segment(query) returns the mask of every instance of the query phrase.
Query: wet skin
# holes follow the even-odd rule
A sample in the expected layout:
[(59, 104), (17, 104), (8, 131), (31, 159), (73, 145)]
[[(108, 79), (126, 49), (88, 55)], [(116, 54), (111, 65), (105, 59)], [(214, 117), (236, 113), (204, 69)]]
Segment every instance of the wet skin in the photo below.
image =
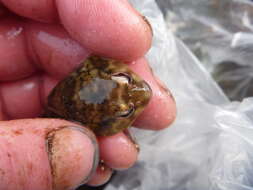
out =
[(88, 127), (97, 135), (102, 136), (107, 136), (115, 134), (129, 127), (143, 110), (151, 98), (152, 92), (148, 84), (128, 68), (126, 64), (118, 61), (94, 56), (92, 56), (83, 62), (79, 68), (62, 81), (58, 83), (48, 97), (48, 105), (46, 109), (46, 116), (63, 118), (65, 119), (79, 122)]

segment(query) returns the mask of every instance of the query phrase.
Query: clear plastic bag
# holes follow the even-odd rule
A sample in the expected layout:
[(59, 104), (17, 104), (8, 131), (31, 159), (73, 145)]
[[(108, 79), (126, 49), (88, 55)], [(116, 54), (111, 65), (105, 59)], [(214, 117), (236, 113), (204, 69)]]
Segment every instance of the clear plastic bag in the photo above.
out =
[(155, 72), (167, 85), (171, 90), (177, 102), (178, 114), (176, 122), (168, 129), (158, 132), (145, 131), (136, 129), (132, 131), (140, 143), (141, 149), (139, 160), (135, 166), (128, 170), (117, 173), (112, 182), (107, 186), (106, 190), (249, 190), (253, 188), (253, 98), (245, 99), (242, 103), (236, 102), (230, 102), (208, 72), (193, 54), (186, 47), (183, 43), (172, 35), (167, 28), (162, 14), (154, 0), (131, 0), (132, 4), (150, 20), (154, 30), (154, 36), (153, 47), (148, 54), (148, 59)]
[(185, 42), (198, 57), (222, 88), (228, 97), (232, 100), (241, 100), (245, 97), (253, 96), (253, 84), (252, 86), (253, 76), (252, 72), (253, 70), (253, 53), (253, 2), (249, 0), (165, 0), (159, 0), (160, 4), (166, 5), (167, 9), (166, 13), (169, 30), (173, 30), (174, 33)]

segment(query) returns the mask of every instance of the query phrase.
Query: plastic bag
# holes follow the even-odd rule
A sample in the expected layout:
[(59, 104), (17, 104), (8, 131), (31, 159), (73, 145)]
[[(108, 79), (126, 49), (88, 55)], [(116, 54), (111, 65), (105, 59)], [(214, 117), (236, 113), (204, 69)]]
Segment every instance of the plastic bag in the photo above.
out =
[(106, 190), (248, 190), (253, 189), (253, 106), (253, 98), (245, 99), (242, 103), (236, 102), (230, 102), (212, 78), (209, 73), (198, 60), (186, 47), (181, 41), (177, 39), (168, 31), (162, 14), (154, 0), (131, 0), (131, 3), (147, 17), (153, 26), (154, 32), (154, 36), (153, 47), (148, 54), (148, 59), (156, 74), (159, 75), (171, 90), (176, 100), (178, 109), (178, 116), (176, 122), (168, 129), (158, 132), (145, 131), (136, 129), (132, 131), (140, 143), (141, 149), (139, 160), (135, 166), (128, 170), (117, 173), (112, 182), (107, 186)]
[(241, 100), (245, 97), (253, 96), (253, 84), (252, 86), (253, 76), (252, 72), (253, 70), (253, 56), (252, 52), (253, 48), (253, 2), (249, 0), (164, 0), (159, 0), (161, 5), (166, 5), (167, 9), (165, 12), (169, 29), (176, 33), (176, 35), (184, 41), (198, 57), (204, 65), (213, 75), (215, 79), (222, 88), (228, 97), (232, 100)]

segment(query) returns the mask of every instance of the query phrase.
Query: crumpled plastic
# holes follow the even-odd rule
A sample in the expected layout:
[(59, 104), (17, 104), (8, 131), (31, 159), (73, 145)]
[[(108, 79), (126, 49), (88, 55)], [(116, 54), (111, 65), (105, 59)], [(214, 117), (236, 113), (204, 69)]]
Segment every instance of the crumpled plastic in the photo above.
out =
[[(168, 129), (157, 132), (147, 131), (135, 129), (131, 131), (137, 138), (141, 148), (138, 162), (134, 167), (126, 171), (122, 171), (117, 173), (110, 184), (106, 188), (106, 190), (249, 190), (253, 189), (253, 98), (249, 98), (245, 99), (241, 102), (231, 102), (211, 76), (208, 70), (204, 66), (183, 43), (172, 34), (168, 29), (161, 11), (158, 7), (154, 0), (131, 0), (131, 3), (142, 13), (146, 16), (153, 26), (154, 33), (153, 46), (147, 57), (154, 71), (166, 84), (172, 92), (177, 102), (178, 114), (177, 118), (173, 125)], [(184, 0), (173, 0), (180, 2), (186, 1)]]
[(167, 18), (168, 29), (172, 31), (181, 39), (182, 39), (201, 61), (209, 72), (211, 72), (214, 78), (222, 88), (230, 100), (243, 100), (244, 97), (249, 97), (253, 96), (253, 72), (253, 62), (252, 64), (253, 56), (252, 52), (253, 48), (253, 1), (247, 0), (163, 0), (158, 0), (161, 6), (163, 6)]

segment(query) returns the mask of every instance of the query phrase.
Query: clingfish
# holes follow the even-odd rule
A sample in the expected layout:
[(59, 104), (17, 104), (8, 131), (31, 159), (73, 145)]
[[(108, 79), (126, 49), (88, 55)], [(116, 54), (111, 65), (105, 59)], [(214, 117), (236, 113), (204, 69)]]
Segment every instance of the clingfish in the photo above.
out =
[(148, 84), (136, 74), (129, 69), (127, 65), (119, 61), (95, 56), (91, 56), (82, 63), (79, 68), (57, 84), (48, 97), (48, 102), (45, 115), (48, 117), (56, 117), (79, 122), (92, 130), (97, 136), (109, 136), (117, 133), (129, 127), (148, 104), (152, 95), (152, 91)]

